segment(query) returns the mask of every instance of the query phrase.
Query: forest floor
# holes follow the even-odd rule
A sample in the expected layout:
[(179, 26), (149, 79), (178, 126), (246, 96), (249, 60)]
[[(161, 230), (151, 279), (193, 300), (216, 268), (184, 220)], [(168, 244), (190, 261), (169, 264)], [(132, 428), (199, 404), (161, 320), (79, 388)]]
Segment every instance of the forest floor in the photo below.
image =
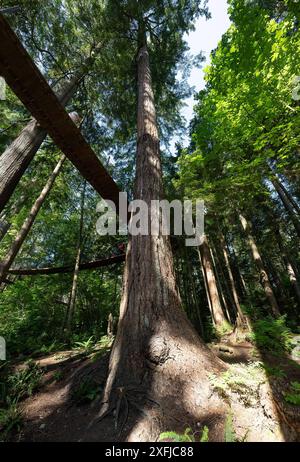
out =
[[(31, 396), (21, 402), (22, 424), (21, 429), (10, 437), (13, 441), (48, 442), (77, 441), (93, 441), (114, 442), (126, 439), (126, 431), (137, 417), (138, 411), (129, 410), (127, 422), (121, 434), (115, 429), (116, 420), (115, 416), (109, 415), (99, 422), (90, 426), (100, 409), (101, 392), (106, 380), (109, 356), (109, 348), (105, 346), (88, 351), (73, 350), (59, 352), (36, 359), (36, 363), (43, 372), (41, 382), (37, 391)], [(228, 366), (228, 371), (217, 377), (211, 376), (212, 385), (224, 399), (229, 402), (231, 411), (224, 440), (229, 441), (251, 442), (256, 441), (299, 441), (300, 431), (299, 406), (289, 404), (285, 399), (288, 393), (292, 393), (291, 384), (300, 382), (300, 360), (290, 357), (259, 353), (250, 343), (232, 344), (226, 342), (209, 345)], [(20, 362), (15, 367), (20, 370), (25, 367), (25, 363)], [(183, 422), (183, 432), (187, 425)], [(192, 429), (194, 423), (189, 423)]]

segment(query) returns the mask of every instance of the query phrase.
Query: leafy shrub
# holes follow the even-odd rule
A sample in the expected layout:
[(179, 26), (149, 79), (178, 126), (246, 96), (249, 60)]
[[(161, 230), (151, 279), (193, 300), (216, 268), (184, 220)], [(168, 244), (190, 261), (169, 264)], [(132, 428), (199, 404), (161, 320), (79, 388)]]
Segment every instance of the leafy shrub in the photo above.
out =
[(229, 323), (228, 321), (224, 321), (220, 327), (218, 327), (217, 332), (218, 337), (220, 337), (222, 338), (223, 336), (228, 334), (232, 332), (233, 328), (232, 327)]
[(200, 442), (209, 442), (209, 430), (207, 426), (204, 426), (203, 429), (202, 434), (200, 440)]
[(271, 366), (262, 363), (261, 366), (265, 371), (268, 376), (279, 377), (277, 378), (282, 378), (286, 377), (286, 373), (279, 367), (277, 366)]
[(77, 341), (76, 340), (75, 345), (78, 350), (83, 350), (88, 353), (94, 348), (95, 344), (94, 340), (93, 342), (94, 337), (92, 336), (87, 339), (88, 340), (82, 341)]
[(265, 382), (266, 378), (260, 362), (250, 362), (247, 364), (236, 364), (229, 366), (228, 370), (218, 376), (214, 374), (209, 374), (209, 379), (215, 391), (225, 400), (230, 400), (230, 396), (232, 392), (237, 394), (239, 398), (246, 406), (255, 405), (258, 399), (258, 391), (259, 385)]
[(55, 371), (53, 375), (53, 380), (56, 381), (61, 381), (63, 378), (63, 372), (59, 370), (57, 371)]
[(86, 404), (91, 402), (94, 401), (101, 391), (101, 389), (100, 385), (91, 378), (87, 377), (81, 381), (79, 385), (72, 393), (72, 399), (77, 405)]
[(290, 386), (291, 391), (285, 394), (284, 398), (287, 403), (294, 405), (300, 406), (300, 383), (298, 382), (292, 382)]
[(225, 424), (224, 437), (225, 442), (236, 442), (237, 440), (234, 429), (233, 424), (232, 415), (230, 414), (228, 414), (226, 418)]
[(0, 409), (0, 441), (5, 441), (12, 430), (16, 430), (19, 431), (22, 423), (22, 415), (17, 405), (17, 403), (12, 401), (8, 403), (8, 407), (5, 409)]
[(261, 319), (253, 323), (253, 330), (250, 335), (252, 341), (256, 344), (258, 348), (277, 353), (288, 352), (291, 350), (292, 342), (292, 334), (291, 330), (287, 327), (286, 322), (286, 316), (282, 316), (276, 319), (275, 319), (270, 316), (264, 319)]
[[(161, 434), (160, 433), (159, 440), (161, 442), (196, 442), (196, 440), (191, 428), (186, 428), (184, 434), (179, 434), (173, 431), (165, 432)], [(208, 442), (209, 440), (209, 431), (208, 427), (204, 426), (202, 432), (202, 433), (199, 439), (200, 442)]]
[(5, 442), (12, 430), (19, 430), (22, 423), (22, 414), (18, 407), (19, 401), (31, 395), (38, 388), (43, 373), (40, 367), (36, 365), (34, 361), (28, 361), (25, 368), (12, 373), (9, 368), (9, 363), (5, 364), (1, 369), (0, 393), (1, 391), (0, 400), (2, 408), (0, 411), (0, 440)]
[(38, 387), (40, 383), (43, 373), (40, 367), (33, 361), (28, 361), (26, 367), (20, 370), (13, 374), (8, 376), (7, 381), (7, 393), (11, 399), (18, 401), (32, 395), (32, 394)]

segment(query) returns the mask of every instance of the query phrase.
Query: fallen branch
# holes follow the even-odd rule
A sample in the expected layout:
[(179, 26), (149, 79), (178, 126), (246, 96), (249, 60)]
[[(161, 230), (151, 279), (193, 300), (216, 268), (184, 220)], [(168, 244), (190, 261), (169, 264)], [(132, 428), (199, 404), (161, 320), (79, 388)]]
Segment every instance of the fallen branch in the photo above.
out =
[[(67, 266), (57, 267), (52, 267), (20, 269), (13, 269), (9, 270), (8, 274), (20, 275), (24, 276), (28, 275), (28, 276), (56, 274), (65, 273), (70, 273), (74, 271), (74, 265)], [(79, 270), (89, 270), (107, 266), (120, 263), (125, 260), (125, 254), (119, 255), (100, 260), (90, 261), (92, 262), (83, 263), (79, 265)]]

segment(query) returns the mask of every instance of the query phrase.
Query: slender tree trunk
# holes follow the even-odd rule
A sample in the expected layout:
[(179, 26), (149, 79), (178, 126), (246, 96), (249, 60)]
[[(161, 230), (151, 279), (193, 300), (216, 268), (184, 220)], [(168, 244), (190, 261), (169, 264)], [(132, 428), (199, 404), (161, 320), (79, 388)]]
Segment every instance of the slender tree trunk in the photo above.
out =
[(223, 288), (222, 281), (219, 274), (219, 267), (223, 278), (223, 285), (224, 283), (226, 290), (227, 288), (226, 279), (224, 278), (224, 274), (222, 266), (219, 261), (219, 259), (215, 247), (211, 247), (211, 253), (214, 272), (216, 277), (218, 292), (221, 296), (223, 308), (225, 311), (228, 322), (231, 324), (231, 318), (229, 310), (228, 304)]
[(299, 238), (300, 236), (300, 222), (296, 214), (293, 206), (282, 188), (282, 186), (278, 180), (273, 178), (272, 183), (280, 198), (293, 224), (297, 234)]
[(208, 305), (212, 320), (213, 324), (214, 326), (215, 324), (213, 314), (213, 313), (209, 291), (207, 278), (202, 262), (200, 250), (198, 250), (198, 254), (201, 270), (204, 283), (205, 292)]
[(78, 247), (76, 257), (74, 271), (73, 275), (71, 291), (70, 296), (67, 312), (66, 330), (65, 335), (65, 339), (69, 341), (72, 330), (72, 327), (75, 309), (76, 299), (76, 295), (78, 282), (79, 272), (79, 268), (81, 256), (81, 247)]
[(287, 259), (286, 258), (287, 270), (289, 278), (289, 279), (293, 287), (298, 300), (299, 305), (300, 303), (300, 286), (298, 282), (295, 270), (291, 262)]
[(225, 241), (228, 252), (229, 258), (231, 255), (232, 259), (233, 273), (235, 281), (237, 282), (237, 286), (239, 293), (239, 297), (244, 300), (247, 296), (247, 286), (245, 282), (245, 280), (240, 270), (239, 262), (234, 249), (232, 245), (230, 250), (227, 242)]
[(248, 243), (250, 247), (252, 254), (254, 260), (258, 269), (260, 277), (260, 281), (264, 289), (265, 293), (270, 305), (272, 313), (277, 318), (280, 314), (279, 308), (267, 273), (265, 270), (262, 259), (254, 239), (250, 231), (250, 226), (245, 217), (240, 213), (239, 217), (242, 227), (247, 237)]
[[(168, 236), (163, 236), (160, 229), (157, 235), (146, 235), (131, 236), (127, 250), (118, 328), (110, 359), (109, 373), (103, 398), (102, 417), (115, 408), (119, 409), (125, 402), (144, 410), (128, 431), (126, 438), (130, 441), (155, 441), (161, 430), (173, 427), (179, 416), (183, 426), (187, 418), (203, 419), (207, 412), (208, 399), (211, 406), (215, 406), (224, 423), (224, 408), (221, 399), (213, 394), (207, 371), (222, 368), (222, 364), (201, 340), (182, 309), (180, 297), (176, 284), (170, 241)], [(149, 223), (151, 200), (159, 200), (163, 198), (162, 178), (159, 143), (148, 53), (145, 34), (142, 32), (137, 58), (138, 88), (138, 125), (135, 197), (146, 202), (149, 208)], [(152, 215), (152, 220), (161, 217), (161, 210), (156, 210)]]
[(284, 244), (283, 241), (279, 228), (278, 228), (276, 232), (276, 237), (278, 245), (279, 248), (284, 262), (286, 267), (287, 273), (291, 284), (293, 288), (298, 301), (300, 304), (300, 287), (299, 283), (297, 279), (297, 275), (296, 271), (295, 266), (290, 257), (289, 253)]
[[(40, 147), (46, 136), (46, 132), (38, 123), (35, 119), (32, 119), (22, 131), (18, 137), (7, 148), (0, 157), (0, 212), (2, 211), (12, 195), (22, 176), (36, 153)], [(66, 105), (72, 96), (80, 79), (78, 76), (77, 76), (63, 86), (57, 94), (59, 99), (63, 105)]]
[(193, 273), (191, 264), (188, 257), (187, 249), (185, 246), (184, 251), (185, 249), (184, 256), (185, 264), (187, 271), (188, 278), (190, 287), (190, 291), (192, 303), (192, 318), (195, 319), (195, 314), (198, 321), (197, 323), (201, 337), (204, 338), (204, 329), (202, 320), (201, 316), (201, 312), (197, 295), (196, 290)]
[(80, 214), (79, 233), (78, 240), (77, 251), (74, 270), (71, 290), (68, 308), (68, 313), (66, 327), (66, 339), (68, 340), (70, 337), (72, 329), (72, 325), (75, 311), (76, 299), (76, 294), (77, 290), (79, 273), (82, 248), (83, 229), (84, 223), (84, 210), (86, 187), (86, 182), (84, 181), (83, 189), (81, 195)]
[(107, 332), (107, 336), (109, 337), (113, 337), (114, 333), (114, 319), (112, 313), (110, 313), (108, 317)]
[(247, 326), (249, 329), (249, 323), (246, 315), (242, 311), (234, 279), (230, 264), (229, 256), (227, 247), (225, 239), (223, 233), (220, 233), (220, 241), (223, 253), (223, 255), (229, 279), (232, 295), (236, 309), (237, 317), (236, 319), (237, 327), (243, 327)]
[(213, 322), (217, 329), (218, 328), (222, 327), (226, 321), (226, 319), (222, 309), (221, 303), (218, 291), (216, 279), (214, 272), (212, 258), (210, 249), (207, 238), (205, 235), (200, 246), (201, 263), (204, 271), (207, 284), (207, 297), (210, 301), (210, 304), (212, 312)]
[(278, 186), (278, 187), (286, 197), (294, 209), (296, 213), (300, 216), (300, 208), (298, 204), (290, 193), (285, 187), (284, 184), (280, 181), (278, 177), (275, 177), (277, 178), (273, 180)]
[(58, 176), (66, 157), (63, 154), (60, 159), (48, 180), (41, 192), (39, 196), (33, 205), (29, 213), (16, 237), (4, 259), (0, 263), (0, 283), (4, 280), (8, 272), (27, 236), (33, 224), (38, 213), (51, 189), (57, 176)]

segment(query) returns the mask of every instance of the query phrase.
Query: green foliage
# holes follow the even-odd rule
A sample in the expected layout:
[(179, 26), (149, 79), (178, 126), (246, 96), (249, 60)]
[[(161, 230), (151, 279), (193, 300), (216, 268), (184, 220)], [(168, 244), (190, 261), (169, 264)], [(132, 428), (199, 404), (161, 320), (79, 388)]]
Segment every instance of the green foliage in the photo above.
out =
[(63, 372), (59, 370), (57, 371), (55, 371), (53, 375), (53, 380), (56, 381), (61, 381), (63, 378)]
[(275, 377), (282, 378), (286, 377), (286, 374), (280, 367), (276, 366), (269, 366), (268, 364), (262, 363), (261, 366), (265, 371), (268, 377)]
[[(196, 442), (195, 436), (191, 428), (189, 427), (185, 430), (184, 434), (179, 434), (173, 431), (165, 432), (160, 434), (159, 439), (160, 442)], [(204, 426), (200, 437), (199, 438), (199, 442), (208, 442), (209, 440), (209, 430), (207, 426)]]
[(224, 336), (232, 332), (233, 328), (232, 325), (229, 324), (228, 321), (224, 321), (221, 326), (214, 330), (216, 330), (216, 334), (217, 338), (221, 338), (220, 339)]
[(204, 426), (203, 429), (202, 434), (200, 440), (200, 442), (209, 442), (209, 430), (207, 426)]
[(19, 370), (12, 374), (7, 377), (7, 394), (10, 398), (17, 402), (31, 395), (36, 391), (40, 384), (43, 373), (40, 367), (33, 361), (29, 360), (24, 368)]
[(292, 334), (290, 330), (286, 325), (286, 316), (283, 316), (277, 319), (275, 319), (269, 316), (268, 318), (258, 320), (253, 323), (253, 330), (251, 334), (251, 338), (258, 348), (277, 353), (288, 352), (291, 350), (292, 342)]
[(21, 427), (22, 423), (22, 415), (18, 407), (17, 403), (11, 401), (5, 409), (0, 409), (0, 443), (6, 440), (12, 431), (19, 431)]
[[(186, 428), (184, 434), (179, 434), (175, 432), (171, 431), (160, 434), (159, 439), (160, 442), (197, 442), (191, 428)], [(231, 413), (226, 418), (225, 424), (224, 437), (224, 441), (228, 443), (231, 442), (236, 442), (237, 440), (235, 433)], [(204, 426), (201, 434), (199, 437), (199, 442), (203, 443), (205, 442), (209, 442), (209, 430), (207, 426)]]
[(93, 380), (93, 379), (89, 377), (85, 377), (80, 383), (77, 387), (77, 388), (72, 391), (72, 400), (78, 405), (86, 404), (91, 402), (95, 400), (99, 395), (102, 391), (98, 383)]
[(40, 367), (39, 368), (33, 360), (28, 360), (25, 367), (12, 371), (8, 362), (0, 368), (0, 403), (1, 407), (0, 412), (0, 440), (3, 441), (7, 439), (12, 431), (16, 430), (19, 431), (22, 423), (22, 414), (19, 405), (20, 401), (32, 395), (39, 388), (43, 373)]
[(93, 340), (95, 338), (92, 336), (87, 339), (87, 340), (79, 342), (81, 341), (79, 341), (75, 342), (76, 349), (83, 350), (87, 353), (91, 352), (93, 350), (95, 343)]
[(258, 391), (259, 385), (266, 381), (266, 376), (261, 366), (261, 362), (250, 362), (247, 364), (238, 364), (232, 365), (223, 373), (219, 377), (212, 373), (209, 378), (213, 387), (222, 398), (229, 401), (232, 393), (236, 394), (241, 401), (247, 406), (256, 405), (259, 396)]
[(224, 441), (228, 443), (236, 442), (237, 439), (235, 433), (233, 425), (232, 415), (230, 414), (228, 414), (226, 418), (225, 424), (224, 437)]
[(285, 393), (284, 398), (286, 402), (293, 405), (300, 406), (300, 383), (298, 382), (292, 382), (290, 385), (290, 392)]

